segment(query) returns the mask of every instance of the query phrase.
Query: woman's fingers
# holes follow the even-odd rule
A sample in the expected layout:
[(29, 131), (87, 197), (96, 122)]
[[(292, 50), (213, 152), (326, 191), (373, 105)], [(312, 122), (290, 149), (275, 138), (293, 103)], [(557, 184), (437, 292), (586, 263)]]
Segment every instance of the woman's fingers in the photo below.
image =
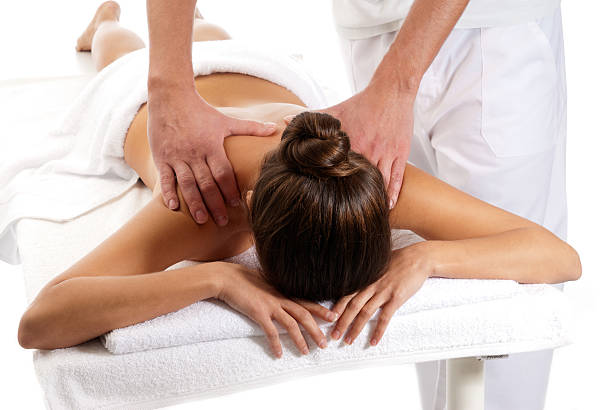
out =
[(286, 312), (288, 313), (303, 326), (320, 348), (324, 348), (327, 347), (327, 341), (325, 336), (308, 310), (298, 304), (288, 300), (288, 301), (282, 305)]
[(331, 336), (334, 340), (338, 340), (342, 334), (343, 334), (366, 303), (373, 295), (375, 291), (374, 287), (370, 286), (360, 292), (351, 299), (343, 312), (337, 322), (334, 330)]
[(392, 317), (401, 304), (396, 302), (395, 300), (391, 300), (382, 308), (378, 318), (376, 328), (372, 337), (369, 343), (373, 346), (377, 345), (381, 339)]
[(381, 305), (383, 305), (388, 299), (385, 294), (381, 293), (377, 293), (364, 305), (359, 313), (353, 322), (350, 330), (345, 337), (344, 340), (347, 344), (351, 344), (355, 340), (362, 330), (365, 325), (372, 317)]
[(357, 295), (357, 293), (354, 293), (343, 297), (336, 302), (332, 308), (332, 311), (336, 313), (338, 317), (342, 315), (348, 304), (351, 300), (351, 299)]
[(306, 309), (312, 314), (322, 319), (330, 322), (334, 321), (338, 318), (339, 314), (333, 311), (326, 308), (318, 303), (307, 301), (302, 299), (295, 301)]
[(308, 354), (309, 352), (308, 346), (305, 340), (295, 319), (285, 311), (281, 309), (274, 313), (273, 318), (283, 326), (288, 332), (294, 343), (300, 352), (304, 354)]
[(279, 359), (282, 355), (282, 348), (277, 328), (269, 317), (265, 317), (255, 321), (261, 326), (265, 333), (269, 344), (272, 351), (274, 355)]

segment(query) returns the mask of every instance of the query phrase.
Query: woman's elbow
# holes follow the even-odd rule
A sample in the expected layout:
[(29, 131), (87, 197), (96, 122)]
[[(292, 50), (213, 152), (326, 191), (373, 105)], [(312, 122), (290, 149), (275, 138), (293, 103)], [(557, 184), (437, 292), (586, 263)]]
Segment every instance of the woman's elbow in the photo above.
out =
[(563, 242), (564, 247), (562, 256), (556, 258), (557, 268), (557, 274), (552, 278), (551, 283), (563, 283), (578, 280), (582, 274), (582, 267), (580, 258), (576, 250), (567, 243)]
[(545, 255), (546, 262), (542, 266), (542, 275), (539, 282), (550, 283), (561, 283), (578, 280), (581, 276), (582, 272), (582, 268), (580, 258), (576, 250), (566, 242), (559, 238), (551, 232), (539, 226), (536, 231), (538, 236), (543, 240), (540, 242), (541, 248), (548, 249)]
[(36, 330), (40, 327), (36, 324), (39, 323), (35, 313), (30, 309), (25, 312), (20, 321), (17, 335), (20, 346), (26, 349), (33, 349), (40, 348), (42, 336), (40, 331)]
[(57, 330), (51, 314), (49, 314), (48, 309), (38, 307), (34, 303), (23, 315), (20, 321), (18, 332), (18, 342), (24, 349), (54, 349), (62, 346), (57, 343), (61, 343), (58, 339), (59, 335), (53, 330)]
[(568, 260), (569, 258), (568, 266), (569, 268), (567, 278), (565, 281), (574, 281), (580, 279), (582, 272), (582, 267), (580, 257), (576, 250), (572, 246), (567, 245), (569, 249), (569, 255)]

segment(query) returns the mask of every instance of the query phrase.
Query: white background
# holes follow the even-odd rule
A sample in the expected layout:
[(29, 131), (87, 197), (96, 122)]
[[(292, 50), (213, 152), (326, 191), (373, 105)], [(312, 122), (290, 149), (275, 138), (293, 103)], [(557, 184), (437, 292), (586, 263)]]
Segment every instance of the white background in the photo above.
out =
[[(612, 199), (611, 127), (612, 63), (610, 43), (612, 39), (611, 8), (608, 2), (588, 0), (562, 3), (564, 25), (568, 88), (568, 132), (567, 177), (569, 208), (569, 242), (580, 252), (584, 274), (580, 281), (566, 285), (565, 292), (575, 305), (577, 317), (576, 343), (555, 352), (546, 410), (600, 409), (609, 406), (610, 340), (612, 273), (608, 256), (612, 251), (610, 243)], [(72, 76), (92, 72), (88, 54), (74, 53), (74, 42), (91, 17), (99, 2), (95, 0), (57, 0), (53, 1), (3, 2), (0, 6), (0, 87), (15, 79)], [(347, 95), (348, 89), (332, 23), (329, 1), (268, 0), (264, 1), (200, 1), (200, 9), (209, 20), (223, 25), (235, 38), (248, 39), (280, 47), (290, 53), (303, 55), (304, 61), (322, 84), (333, 89), (339, 98)], [(302, 379), (210, 400), (201, 404), (184, 405), (180, 408), (219, 407), (226, 409), (258, 408), (281, 409), (310, 409), (314, 406), (336, 408), (417, 408), (419, 401), (413, 366), (402, 365), (335, 373)], [(0, 263), (0, 400), (0, 408), (44, 409), (41, 392), (33, 371), (31, 351), (20, 349), (16, 336), (19, 319), (26, 306), (20, 267)], [(123, 23), (146, 39), (145, 0), (121, 1)], [(0, 151), (16, 143), (2, 126), (2, 114), (12, 101), (0, 100)]]

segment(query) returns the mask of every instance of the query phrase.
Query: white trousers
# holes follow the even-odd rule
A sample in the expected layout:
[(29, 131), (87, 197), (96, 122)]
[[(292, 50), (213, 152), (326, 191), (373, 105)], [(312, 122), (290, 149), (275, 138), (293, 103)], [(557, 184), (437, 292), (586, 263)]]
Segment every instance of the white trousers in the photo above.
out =
[[(545, 226), (562, 239), (566, 239), (567, 217), (565, 181), (566, 113), (566, 89), (561, 15), (559, 8), (553, 15), (531, 22), (512, 26), (453, 30), (422, 79), (414, 107), (414, 130), (409, 161), (429, 173), (474, 196)], [(487, 361), (485, 367), (485, 409), (490, 410), (543, 410), (552, 356), (552, 350), (512, 355), (506, 359)], [(397, 31), (362, 40), (340, 40), (353, 92), (359, 92), (368, 84), (376, 68), (393, 41)], [(428, 362), (417, 366), (423, 409), (444, 409), (445, 362)]]

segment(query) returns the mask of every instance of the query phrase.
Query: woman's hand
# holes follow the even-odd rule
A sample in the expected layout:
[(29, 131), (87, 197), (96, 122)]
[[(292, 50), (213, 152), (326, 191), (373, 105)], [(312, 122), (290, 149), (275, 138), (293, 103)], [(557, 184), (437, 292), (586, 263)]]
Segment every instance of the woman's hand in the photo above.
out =
[(259, 324), (265, 332), (274, 355), (279, 358), (282, 356), (282, 349), (278, 332), (273, 320), (277, 322), (287, 330), (299, 351), (306, 355), (309, 351), (307, 343), (302, 335), (299, 324), (303, 326), (320, 348), (327, 347), (327, 340), (314, 319), (314, 315), (331, 322), (337, 317), (335, 313), (316, 303), (302, 301), (298, 303), (284, 297), (263, 280), (257, 273), (237, 264), (218, 262), (219, 266), (218, 274), (221, 281), (221, 285), (217, 297), (238, 311), (246, 315)]
[(384, 333), (391, 318), (396, 311), (400, 307), (413, 295), (419, 290), (423, 283), (432, 273), (432, 265), (426, 253), (427, 242), (421, 242), (393, 252), (390, 264), (386, 272), (380, 279), (363, 290), (354, 294), (343, 297), (335, 304), (332, 310), (340, 315), (331, 337), (336, 340), (341, 336), (352, 323), (351, 329), (344, 338), (345, 343), (350, 344), (355, 340), (365, 325), (379, 308), (382, 307), (374, 333), (369, 343), (374, 346), (379, 342)]

